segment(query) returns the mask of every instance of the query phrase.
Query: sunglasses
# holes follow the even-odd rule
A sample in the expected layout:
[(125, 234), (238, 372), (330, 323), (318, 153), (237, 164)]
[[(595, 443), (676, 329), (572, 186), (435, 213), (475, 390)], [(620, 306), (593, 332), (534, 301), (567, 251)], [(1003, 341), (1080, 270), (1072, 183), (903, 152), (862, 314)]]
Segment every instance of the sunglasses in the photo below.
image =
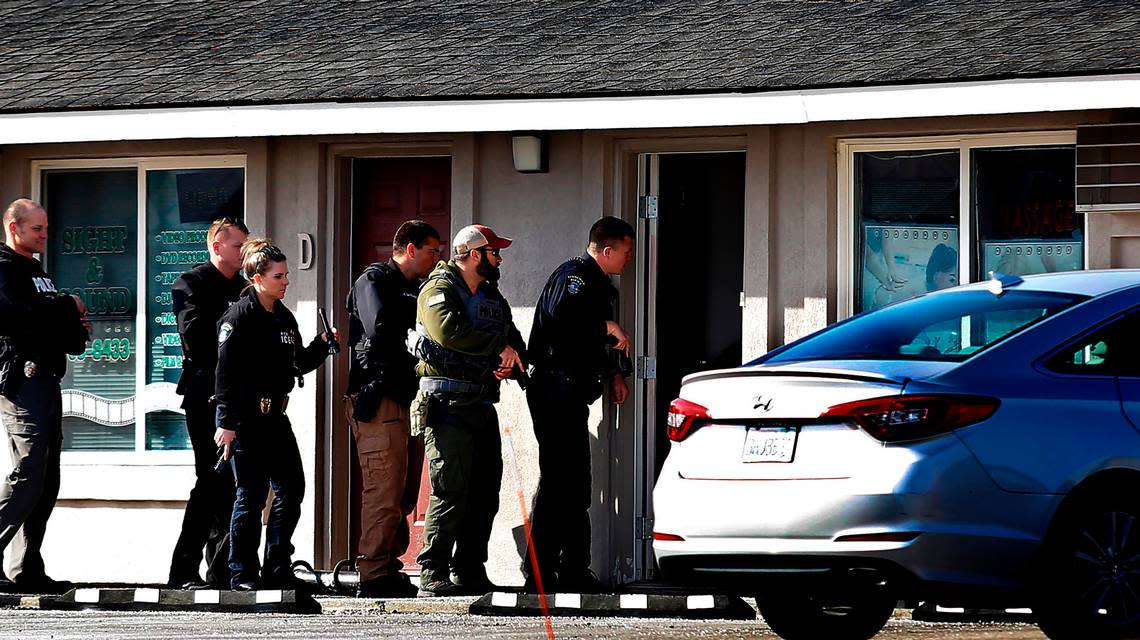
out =
[(225, 230), (230, 227), (237, 227), (240, 229), (244, 226), (240, 218), (225, 216), (214, 221), (211, 226), (217, 225), (210, 241), (217, 240), (219, 235)]
[(475, 249), (480, 252), (489, 253), (496, 257), (500, 257), (500, 249), (496, 248), (491, 249), (483, 248)]

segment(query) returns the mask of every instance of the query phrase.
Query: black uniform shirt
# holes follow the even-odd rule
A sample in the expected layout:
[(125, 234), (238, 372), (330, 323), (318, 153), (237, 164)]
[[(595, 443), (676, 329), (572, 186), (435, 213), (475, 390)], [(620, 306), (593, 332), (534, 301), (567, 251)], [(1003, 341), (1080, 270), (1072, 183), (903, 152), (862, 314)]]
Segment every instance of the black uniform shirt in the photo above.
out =
[(63, 376), (66, 370), (66, 353), (79, 354), (84, 352), (88, 335), (80, 319), (77, 305), (71, 296), (57, 292), (55, 285), (36, 259), (21, 255), (6, 245), (0, 245), (0, 337), (8, 339), (20, 359), (36, 363), (38, 373)]
[(417, 360), (408, 351), (405, 345), (408, 330), (414, 328), (419, 281), (410, 281), (403, 275), (395, 261), (390, 259), (387, 263), (375, 263), (369, 266), (356, 281), (347, 299), (347, 309), (350, 315), (348, 343), (352, 351), (347, 392), (354, 393), (367, 383), (379, 383), (381, 395), (390, 397), (403, 404), (410, 403), (416, 392), (417, 382), (414, 370)]
[(189, 394), (209, 396), (214, 393), (214, 377), (218, 353), (217, 330), (218, 321), (229, 306), (238, 300), (247, 281), (239, 275), (227, 279), (210, 261), (196, 266), (179, 277), (172, 286), (172, 302), (184, 355), (183, 371), (178, 384), (177, 393), (185, 395)]
[(270, 398), (275, 408), (293, 388), (297, 377), (316, 369), (328, 354), (328, 345), (318, 336), (306, 347), (302, 347), (297, 322), (291, 311), (281, 301), (276, 301), (272, 312), (266, 310), (259, 301), (255, 290), (251, 288), (224, 313), (218, 327), (218, 360), (216, 374), (215, 394), (218, 405), (218, 426), (237, 431), (259, 415), (261, 399)]
[(554, 270), (546, 283), (537, 301), (531, 335), (528, 343), (531, 360), (537, 369), (557, 370), (577, 376), (609, 378), (618, 371), (606, 352), (607, 331), (606, 322), (613, 317), (612, 303), (617, 298), (617, 291), (607, 275), (589, 253), (569, 259)]

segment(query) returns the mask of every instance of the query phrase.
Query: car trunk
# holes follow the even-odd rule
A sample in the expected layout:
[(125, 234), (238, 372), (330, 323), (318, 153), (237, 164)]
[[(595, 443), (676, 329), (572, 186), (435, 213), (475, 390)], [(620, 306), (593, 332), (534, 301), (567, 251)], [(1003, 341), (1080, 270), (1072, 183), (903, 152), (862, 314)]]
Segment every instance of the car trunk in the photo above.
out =
[[(866, 465), (866, 457), (880, 453), (883, 446), (856, 427), (841, 422), (821, 423), (818, 417), (833, 405), (901, 393), (912, 377), (927, 377), (947, 370), (948, 363), (860, 362), (852, 363), (817, 363), (714, 371), (687, 377), (682, 387), (681, 398), (706, 407), (711, 418), (672, 449), (670, 456), (677, 456), (677, 470), (688, 479), (741, 480), (840, 479), (849, 477), (849, 470)], [(900, 374), (903, 364), (910, 376)]]

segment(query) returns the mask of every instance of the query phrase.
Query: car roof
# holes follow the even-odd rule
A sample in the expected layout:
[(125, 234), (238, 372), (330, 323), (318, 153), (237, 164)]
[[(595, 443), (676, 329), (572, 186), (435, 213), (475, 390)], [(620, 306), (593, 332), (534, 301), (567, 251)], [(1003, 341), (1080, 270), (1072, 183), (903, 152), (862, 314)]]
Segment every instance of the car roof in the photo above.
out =
[[(1109, 269), (1050, 273), (1024, 276), (1023, 282), (1006, 288), (1021, 290), (1042, 291), (1083, 295), (1093, 297), (1127, 288), (1140, 286), (1140, 269)], [(986, 289), (988, 279), (955, 288), (957, 290)]]

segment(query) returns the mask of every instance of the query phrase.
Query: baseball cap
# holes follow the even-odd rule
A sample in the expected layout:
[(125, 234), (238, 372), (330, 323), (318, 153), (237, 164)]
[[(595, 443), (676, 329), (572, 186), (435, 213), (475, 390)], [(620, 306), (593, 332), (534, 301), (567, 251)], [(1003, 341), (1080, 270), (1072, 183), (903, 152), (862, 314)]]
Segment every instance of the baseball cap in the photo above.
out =
[(472, 250), (487, 247), (494, 249), (502, 249), (512, 245), (512, 239), (498, 236), (489, 228), (483, 225), (476, 224), (461, 228), (457, 233), (452, 244), (454, 254), (464, 254)]

